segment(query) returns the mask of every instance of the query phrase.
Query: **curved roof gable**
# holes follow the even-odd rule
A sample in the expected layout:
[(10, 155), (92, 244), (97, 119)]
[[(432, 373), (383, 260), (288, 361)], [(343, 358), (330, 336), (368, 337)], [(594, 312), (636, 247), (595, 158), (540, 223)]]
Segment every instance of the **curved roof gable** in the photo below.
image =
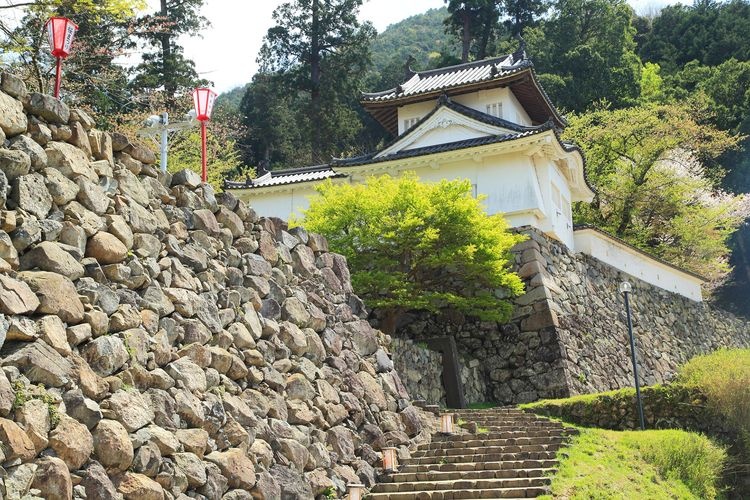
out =
[(363, 93), (360, 101), (364, 108), (389, 131), (395, 134), (397, 130), (397, 108), (406, 104), (434, 99), (442, 94), (452, 96), (490, 88), (509, 87), (535, 123), (540, 124), (550, 119), (559, 127), (564, 127), (566, 123), (562, 115), (558, 112), (541, 86), (533, 69), (533, 63), (525, 57), (525, 53), (518, 52), (510, 55), (415, 73), (404, 83), (392, 89), (373, 93)]

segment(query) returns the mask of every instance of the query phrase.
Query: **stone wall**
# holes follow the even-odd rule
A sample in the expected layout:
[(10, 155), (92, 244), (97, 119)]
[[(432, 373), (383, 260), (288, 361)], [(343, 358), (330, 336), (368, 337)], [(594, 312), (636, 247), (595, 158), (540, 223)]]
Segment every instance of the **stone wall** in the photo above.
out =
[(124, 136), (95, 130), (92, 117), (49, 96), (28, 93), (21, 81), (4, 72), (0, 78), (0, 439), (0, 498), (135, 498), (150, 500), (179, 498), (236, 499), (312, 498), (326, 491), (345, 492), (347, 482), (373, 483), (381, 447), (397, 445), (401, 456), (429, 436), (431, 421), (413, 405), (387, 353), (387, 337), (367, 323), (362, 302), (353, 294), (344, 257), (328, 252), (326, 239), (299, 229), (288, 231), (283, 221), (259, 218), (250, 206), (227, 194), (217, 195), (190, 170), (167, 175), (157, 169), (153, 152)]
[(632, 386), (632, 373), (623, 302), (617, 287), (622, 280), (629, 280), (633, 286), (631, 302), (643, 383), (652, 384), (671, 380), (678, 366), (697, 354), (710, 352), (722, 347), (750, 347), (750, 324), (705, 302), (698, 303), (655, 287), (614, 269), (587, 255), (573, 254), (562, 244), (548, 238), (533, 228), (521, 228), (530, 238), (514, 248), (515, 268), (526, 284), (526, 294), (516, 299), (512, 320), (506, 325), (477, 321), (457, 314), (433, 315), (422, 313), (409, 313), (398, 326), (397, 335), (420, 341), (435, 335), (453, 335), (461, 357), (479, 360), (487, 400), (507, 404), (513, 404)]
[[(442, 353), (431, 350), (425, 344), (415, 342), (405, 338), (393, 337), (391, 341), (390, 349), (392, 353), (395, 370), (399, 373), (407, 391), (413, 399), (423, 400), (429, 404), (437, 404), (446, 407), (446, 393), (442, 379), (442, 369), (443, 357)], [(467, 401), (486, 401), (486, 385), (484, 379), (484, 372), (478, 359), (468, 360), (461, 358), (459, 362), (460, 375)]]
[(390, 347), (392, 354), (395, 370), (399, 373), (404, 384), (411, 397), (417, 400), (423, 400), (429, 404), (438, 404), (445, 406), (446, 397), (445, 390), (441, 381), (442, 365), (442, 354), (407, 339), (393, 338)]

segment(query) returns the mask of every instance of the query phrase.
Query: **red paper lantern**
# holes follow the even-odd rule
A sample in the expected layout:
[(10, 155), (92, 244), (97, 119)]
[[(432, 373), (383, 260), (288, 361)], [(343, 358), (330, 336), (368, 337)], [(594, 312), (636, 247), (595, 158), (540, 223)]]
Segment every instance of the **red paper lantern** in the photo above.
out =
[(46, 26), (49, 43), (52, 50), (52, 55), (58, 58), (64, 58), (68, 56), (70, 52), (74, 37), (78, 27), (74, 22), (69, 19), (62, 17), (52, 17), (47, 21)]
[(200, 121), (206, 121), (210, 119), (213, 107), (217, 94), (209, 88), (196, 88), (193, 93), (194, 108), (196, 113), (196, 119)]
[(207, 137), (206, 124), (210, 117), (217, 94), (210, 89), (206, 88), (196, 88), (193, 93), (194, 108), (196, 114), (196, 118), (201, 124), (202, 161), (201, 179), (204, 184), (207, 180)]
[(52, 54), (56, 59), (56, 72), (54, 94), (55, 98), (59, 98), (60, 87), (61, 83), (61, 73), (62, 59), (67, 57), (70, 52), (74, 37), (78, 27), (74, 22), (69, 19), (62, 17), (51, 17), (45, 25)]

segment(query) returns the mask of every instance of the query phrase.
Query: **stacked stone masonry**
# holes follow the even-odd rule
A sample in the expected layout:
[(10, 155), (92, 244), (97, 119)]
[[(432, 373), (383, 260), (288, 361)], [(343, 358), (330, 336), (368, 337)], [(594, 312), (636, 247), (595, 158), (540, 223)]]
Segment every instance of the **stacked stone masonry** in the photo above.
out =
[(431, 419), (413, 405), (390, 359), (386, 337), (367, 323), (362, 302), (352, 292), (345, 258), (328, 251), (325, 239), (302, 229), (288, 230), (281, 221), (259, 218), (251, 207), (227, 194), (216, 195), (194, 172), (160, 173), (153, 152), (119, 134), (96, 131), (92, 117), (46, 95), (29, 94), (21, 81), (4, 72), (0, 80), (0, 444), (0, 499), (185, 499), (309, 499), (327, 492), (343, 495), (349, 482), (374, 483), (381, 447), (396, 446), (403, 457), (430, 438)]
[(726, 347), (750, 347), (750, 323), (705, 302), (698, 303), (656, 287), (619, 271), (587, 255), (573, 253), (564, 245), (532, 228), (520, 228), (530, 238), (514, 248), (515, 268), (526, 284), (526, 293), (514, 300), (513, 318), (507, 325), (478, 321), (455, 314), (440, 316), (418, 313), (407, 315), (396, 334), (420, 342), (432, 336), (453, 335), (462, 358), (480, 360), (487, 400), (507, 404), (521, 403), (632, 386), (632, 372), (623, 300), (618, 290), (619, 282), (626, 280), (632, 283), (631, 305), (640, 364), (639, 369), (643, 384), (663, 383), (672, 379), (678, 367), (692, 357)]

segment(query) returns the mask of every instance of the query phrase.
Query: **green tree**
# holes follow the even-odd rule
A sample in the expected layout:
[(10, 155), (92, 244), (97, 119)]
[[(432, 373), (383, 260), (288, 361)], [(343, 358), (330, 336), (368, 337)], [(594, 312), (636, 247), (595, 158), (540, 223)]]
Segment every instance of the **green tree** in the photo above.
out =
[(737, 145), (738, 139), (711, 126), (701, 124), (701, 110), (675, 105), (651, 105), (617, 110), (600, 109), (571, 117), (565, 136), (581, 145), (586, 154), (589, 175), (598, 192), (592, 204), (577, 204), (574, 214), (577, 222), (594, 224), (633, 244), (673, 263), (712, 279), (721, 278), (728, 271), (727, 256), (727, 239), (736, 230), (744, 215), (743, 199), (722, 192), (715, 188), (715, 179), (721, 172), (714, 171), (711, 179), (704, 168), (705, 163)]
[(641, 63), (635, 52), (634, 29), (632, 25), (633, 12), (624, 0), (557, 0), (550, 16), (542, 25), (525, 31), (530, 53), (542, 77), (543, 83), (557, 105), (571, 111), (583, 111), (604, 98), (617, 108), (634, 104), (640, 95), (640, 81)]
[(717, 2), (709, 0), (700, 0), (691, 5), (679, 4), (665, 7), (653, 21), (651, 30), (645, 35), (640, 51), (641, 57), (645, 60), (659, 63), (668, 75), (678, 71), (689, 62), (695, 60), (704, 65), (715, 66), (731, 58), (745, 61), (750, 60), (750, 39), (747, 35), (750, 30), (750, 2), (746, 0), (731, 0), (727, 2)]
[(184, 57), (183, 50), (179, 43), (179, 37), (190, 34), (195, 34), (210, 24), (199, 12), (205, 0), (160, 0), (160, 8), (158, 12), (145, 16), (139, 20), (136, 32), (153, 49), (142, 54), (142, 63), (135, 68), (135, 77), (132, 82), (133, 88), (141, 92), (163, 91), (167, 108), (174, 108), (177, 95), (201, 84), (206, 84), (205, 80), (200, 79), (195, 69), (193, 61)]
[(369, 46), (376, 32), (370, 23), (360, 24), (356, 16), (363, 0), (294, 0), (282, 4), (273, 13), (274, 26), (267, 31), (258, 59), (263, 73), (282, 73), (287, 81), (288, 88), (306, 93), (309, 105), (295, 111), (309, 114), (309, 125), (306, 129), (313, 161), (325, 161), (349, 147), (361, 126), (352, 101), (357, 95), (358, 87), (370, 64)]
[(490, 43), (497, 33), (499, 19), (501, 12), (502, 1), (496, 0), (470, 0), (466, 1), (450, 0), (443, 0), (447, 5), (449, 15), (444, 21), (447, 30), (460, 38), (462, 47), (461, 62), (468, 62), (472, 47), (476, 59), (482, 59), (486, 57)]
[(640, 97), (639, 101), (642, 103), (654, 103), (663, 102), (666, 97), (664, 86), (664, 82), (660, 74), (660, 67), (658, 64), (646, 62), (641, 73), (640, 90)]
[(538, 24), (540, 17), (546, 13), (550, 6), (549, 0), (504, 0), (504, 7), (507, 18), (503, 23), (512, 37), (522, 34), (525, 28), (535, 26)]
[(507, 225), (501, 215), (487, 216), (480, 200), (473, 197), (469, 180), (442, 181), (436, 184), (421, 183), (414, 174), (407, 174), (397, 179), (386, 176), (369, 178), (365, 184), (321, 184), (318, 188), (319, 198), (313, 199), (302, 222), (306, 228), (326, 236), (332, 248), (347, 257), (352, 273), (353, 286), (369, 305), (384, 310), (387, 318), (385, 328), (392, 331), (399, 316), (407, 310), (416, 309), (433, 311), (450, 308), (487, 320), (507, 321), (513, 308), (508, 300), (498, 298), (498, 288), (506, 298), (523, 293), (523, 284), (519, 277), (510, 271), (510, 248), (525, 238), (507, 231)]

